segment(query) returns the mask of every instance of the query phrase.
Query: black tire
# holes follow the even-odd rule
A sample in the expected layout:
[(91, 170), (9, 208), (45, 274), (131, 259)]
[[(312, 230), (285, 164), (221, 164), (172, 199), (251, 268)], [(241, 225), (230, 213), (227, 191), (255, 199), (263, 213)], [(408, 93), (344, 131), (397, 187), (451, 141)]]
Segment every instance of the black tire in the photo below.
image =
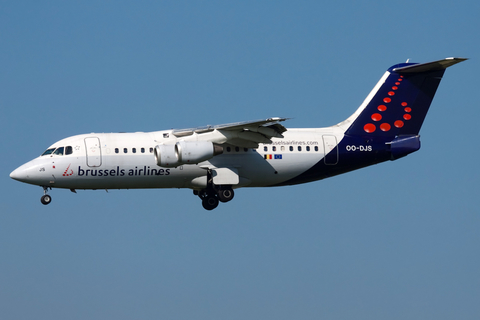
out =
[(232, 200), (234, 196), (234, 192), (233, 189), (229, 188), (225, 188), (227, 189), (222, 189), (218, 191), (217, 196), (218, 194), (218, 199), (222, 202), (227, 202)]
[(48, 205), (51, 201), (52, 200), (51, 196), (47, 195), (43, 195), (41, 198), (41, 203), (45, 205)]
[(217, 197), (215, 196), (206, 196), (202, 201), (202, 206), (207, 210), (212, 210), (216, 208), (218, 206), (219, 202)]

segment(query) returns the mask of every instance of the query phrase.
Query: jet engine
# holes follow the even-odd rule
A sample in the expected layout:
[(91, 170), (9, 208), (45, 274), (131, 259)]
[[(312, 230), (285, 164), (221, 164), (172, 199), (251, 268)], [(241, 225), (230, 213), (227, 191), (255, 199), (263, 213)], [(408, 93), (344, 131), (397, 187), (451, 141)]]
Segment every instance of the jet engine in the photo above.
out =
[(181, 141), (174, 144), (165, 144), (157, 145), (154, 150), (155, 160), (157, 165), (163, 167), (175, 167), (186, 164), (195, 164), (209, 159), (216, 155), (223, 153), (223, 148), (208, 141)]

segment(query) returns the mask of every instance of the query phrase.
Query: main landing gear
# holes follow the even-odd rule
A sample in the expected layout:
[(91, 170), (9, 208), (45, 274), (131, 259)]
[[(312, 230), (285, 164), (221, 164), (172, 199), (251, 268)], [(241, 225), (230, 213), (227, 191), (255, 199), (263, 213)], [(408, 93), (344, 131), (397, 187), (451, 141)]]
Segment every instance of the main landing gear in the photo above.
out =
[(199, 196), (202, 200), (202, 206), (207, 210), (212, 210), (216, 208), (220, 202), (227, 202), (233, 199), (234, 195), (234, 191), (230, 186), (226, 187), (227, 186), (223, 186), (215, 190), (214, 188), (209, 188), (200, 190), (194, 190), (194, 194)]
[(231, 186), (225, 185), (227, 186), (217, 186), (213, 184), (210, 171), (207, 175), (207, 188), (200, 190), (194, 190), (193, 193), (198, 196), (202, 199), (202, 206), (207, 210), (212, 210), (216, 208), (220, 202), (227, 202), (232, 200), (234, 196), (234, 192)]
[[(44, 194), (41, 198), (41, 203), (45, 205), (48, 205), (52, 200), (51, 196), (47, 194), (48, 190), (49, 187), (44, 186), (43, 188), (44, 190)], [(50, 188), (51, 190), (51, 187)]]

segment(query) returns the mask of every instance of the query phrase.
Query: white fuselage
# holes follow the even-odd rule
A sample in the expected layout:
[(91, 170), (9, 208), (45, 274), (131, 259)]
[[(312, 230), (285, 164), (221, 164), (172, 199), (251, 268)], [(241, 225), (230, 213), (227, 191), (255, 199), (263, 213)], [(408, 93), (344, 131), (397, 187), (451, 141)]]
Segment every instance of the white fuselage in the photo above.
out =
[(212, 139), (212, 135), (208, 136), (193, 134), (189, 136), (178, 138), (172, 135), (170, 130), (146, 133), (96, 133), (73, 136), (56, 142), (48, 149), (69, 148), (71, 154), (53, 154), (43, 155), (16, 169), (28, 177), (27, 183), (49, 187), (75, 189), (120, 189), (143, 188), (180, 188), (203, 189), (207, 183), (207, 169), (224, 168), (233, 168), (238, 171), (239, 183), (232, 188), (247, 187), (262, 187), (280, 184), (301, 174), (319, 162), (324, 156), (327, 147), (327, 153), (343, 139), (343, 131), (335, 126), (330, 128), (316, 129), (289, 129), (282, 139), (272, 138), (272, 144), (259, 144), (259, 148), (243, 148), (227, 144), (223, 144), (223, 153), (199, 164), (187, 164), (169, 168), (157, 166), (154, 155), (154, 147), (160, 144), (173, 144), (179, 141), (196, 141), (202, 139)]

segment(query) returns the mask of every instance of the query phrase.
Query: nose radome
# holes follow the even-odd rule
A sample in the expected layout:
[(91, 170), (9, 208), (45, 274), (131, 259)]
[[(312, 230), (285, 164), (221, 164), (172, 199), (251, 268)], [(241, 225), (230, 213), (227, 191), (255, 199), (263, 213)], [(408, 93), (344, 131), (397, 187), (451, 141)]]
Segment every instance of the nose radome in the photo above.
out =
[(30, 161), (22, 165), (10, 173), (10, 177), (15, 180), (26, 183), (37, 185), (46, 185), (49, 183), (44, 180), (51, 181), (51, 175), (50, 178), (44, 174), (45, 160), (37, 158)]
[(35, 167), (35, 160), (33, 160), (22, 165), (10, 173), (10, 177), (15, 180), (22, 182), (28, 182), (32, 178), (31, 175), (33, 173), (31, 169)]
[(23, 169), (20, 167), (10, 173), (10, 178), (20, 181), (24, 180), (26, 176)]

